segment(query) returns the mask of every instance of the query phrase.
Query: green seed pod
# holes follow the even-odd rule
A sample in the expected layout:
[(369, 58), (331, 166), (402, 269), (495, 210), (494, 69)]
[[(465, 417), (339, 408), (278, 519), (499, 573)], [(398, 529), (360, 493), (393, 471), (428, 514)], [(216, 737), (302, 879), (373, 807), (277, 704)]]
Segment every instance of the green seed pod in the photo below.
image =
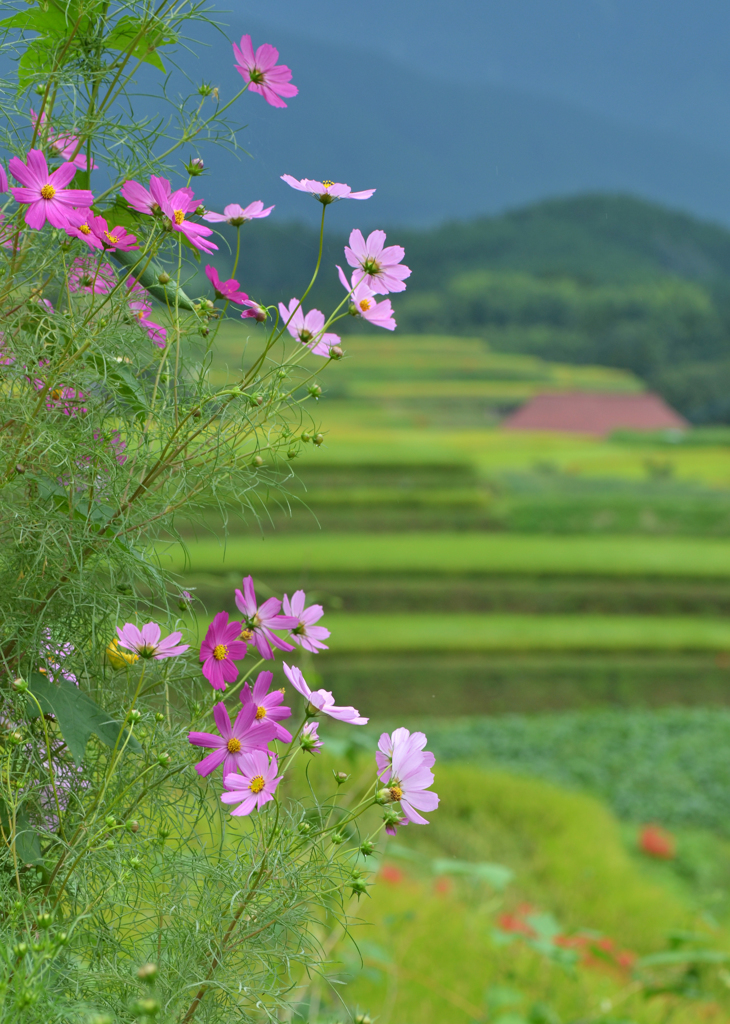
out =
[(341, 832), (335, 832), (331, 838), (331, 842), (336, 845), (340, 845), (346, 841), (346, 835)]
[(338, 346), (333, 346), (329, 351), (330, 359), (334, 360), (338, 360), (342, 358), (344, 354), (342, 348)]
[(350, 775), (346, 773), (341, 771), (339, 772), (333, 771), (333, 776), (338, 786), (343, 784), (349, 780)]
[(37, 918), (37, 924), (39, 928), (43, 929), (47, 929), (51, 927), (52, 923), (52, 916), (48, 913), (40, 913)]
[(352, 893), (359, 896), (365, 894), (367, 891), (367, 884), (363, 878), (354, 878), (350, 880), (350, 885)]
[(141, 966), (137, 971), (137, 975), (140, 980), (148, 984), (153, 984), (157, 976), (158, 970), (156, 965), (152, 963), (148, 963)]
[(264, 460), (261, 456), (258, 455), (253, 458), (252, 462), (252, 466), (256, 468), (260, 468), (263, 464)]
[(314, 439), (314, 444), (318, 446), (322, 444), (324, 440), (324, 436), (321, 434), (317, 434)]
[(108, 839), (104, 845), (105, 845), (107, 849), (112, 850), (115, 848), (115, 843), (113, 839)]
[(307, 821), (301, 821), (298, 826), (298, 831), (304, 835), (308, 834), (311, 830), (311, 826)]
[(125, 824), (126, 830), (135, 833), (139, 831), (139, 822), (136, 820), (128, 820)]
[(298, 455), (298, 452), (294, 449), (290, 449), (287, 453), (287, 458), (291, 460), (295, 459)]
[(170, 753), (164, 752), (159, 754), (157, 758), (158, 764), (162, 767), (168, 767), (171, 763), (172, 759)]
[(308, 432), (303, 432), (301, 435), (301, 440), (303, 443), (307, 443), (312, 440), (311, 436)]
[(164, 721), (164, 714), (160, 712), (159, 712), (155, 714), (155, 720), (158, 724)]
[(105, 823), (108, 828), (113, 828), (116, 824), (116, 819), (110, 815), (105, 818)]
[(367, 857), (372, 855), (375, 849), (375, 844), (370, 840), (364, 840), (360, 847), (360, 851), (363, 855)]
[(160, 1004), (157, 1000), (150, 998), (142, 998), (137, 1000), (130, 1006), (130, 1010), (133, 1015), (138, 1017), (147, 1016), (156, 1016), (160, 1009)]
[(129, 722), (134, 723), (138, 722), (142, 716), (140, 711), (136, 709), (132, 709), (129, 713), (127, 717)]

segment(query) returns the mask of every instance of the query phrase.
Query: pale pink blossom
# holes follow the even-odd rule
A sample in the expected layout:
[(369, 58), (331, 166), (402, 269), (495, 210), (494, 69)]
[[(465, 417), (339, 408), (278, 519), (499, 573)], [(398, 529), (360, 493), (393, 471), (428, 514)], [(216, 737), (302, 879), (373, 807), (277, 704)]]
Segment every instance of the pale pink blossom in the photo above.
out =
[(321, 689), (315, 691), (311, 690), (298, 667), (294, 666), (289, 667), (286, 663), (282, 663), (282, 668), (292, 686), (307, 700), (308, 704), (315, 714), (321, 712), (335, 719), (355, 725), (366, 725), (369, 719), (361, 716), (358, 710), (350, 706), (336, 706), (331, 692)]
[[(399, 728), (390, 735), (384, 732), (380, 737), (376, 759), (379, 779), (386, 785), (388, 792), (385, 796), (389, 802), (399, 803), (405, 819), (401, 824), (413, 823), (424, 824), (429, 823), (418, 811), (434, 811), (439, 805), (438, 795), (428, 789), (434, 783), (434, 776), (431, 770), (435, 760), (434, 755), (424, 749), (427, 739), (423, 732), (410, 733), (409, 729)], [(395, 825), (390, 825), (385, 830), (393, 836), (396, 831)]]
[(71, 162), (64, 163), (53, 172), (49, 172), (45, 155), (39, 150), (30, 150), (25, 164), (17, 157), (12, 157), (9, 162), (9, 171), (23, 187), (14, 187), (9, 190), (17, 202), (28, 205), (25, 215), (25, 223), (32, 229), (41, 230), (47, 221), (54, 227), (61, 229), (67, 228), (69, 211), (76, 207), (90, 207), (94, 201), (92, 191), (66, 188), (75, 175), (76, 168)]
[(280, 178), (293, 188), (300, 191), (307, 192), (314, 197), (324, 205), (343, 199), (365, 200), (370, 198), (377, 189), (370, 189), (358, 192), (353, 192), (349, 185), (328, 180), (321, 181), (306, 179), (297, 180), (292, 175), (284, 174)]
[(313, 653), (322, 649), (328, 649), (326, 645), (321, 642), (330, 636), (330, 631), (325, 627), (315, 625), (325, 612), (320, 604), (311, 605), (305, 609), (306, 596), (304, 590), (297, 590), (290, 599), (286, 594), (283, 599), (283, 607), (284, 613), (298, 619), (298, 624), (290, 633), (290, 637), (296, 644)]
[(252, 576), (243, 578), (243, 591), (236, 589), (235, 594), (235, 603), (244, 618), (242, 638), (256, 647), (263, 659), (273, 659), (272, 645), (283, 651), (292, 651), (294, 647), (275, 635), (271, 630), (280, 629), (291, 629), (297, 625), (297, 620), (293, 617), (280, 615), (281, 601), (273, 596), (258, 606)]
[(313, 354), (328, 357), (332, 347), (339, 344), (341, 340), (339, 336), (333, 333), (324, 333), (325, 317), (321, 311), (312, 308), (305, 316), (300, 301), (293, 297), (288, 307), (279, 302), (279, 312), (291, 336), (308, 347)]
[(364, 283), (377, 294), (386, 294), (403, 291), (406, 287), (403, 281), (411, 275), (411, 269), (401, 263), (405, 253), (402, 246), (384, 246), (386, 234), (382, 229), (371, 232), (366, 241), (359, 229), (354, 229), (351, 233), (348, 246), (344, 250), (348, 264), (364, 273)]
[(135, 625), (127, 622), (123, 628), (116, 627), (120, 646), (135, 652), (139, 657), (158, 660), (181, 655), (189, 649), (189, 645), (180, 645), (179, 642), (182, 637), (182, 632), (174, 632), (161, 640), (161, 629), (158, 624), (151, 622), (142, 626), (141, 630)]
[(239, 46), (232, 44), (236, 63), (236, 69), (249, 85), (249, 91), (260, 94), (272, 106), (282, 108), (287, 106), (282, 97), (292, 98), (298, 94), (298, 88), (291, 83), (292, 72), (286, 65), (276, 65), (280, 52), (269, 44), (263, 44), (254, 52), (250, 35), (243, 35)]
[(365, 282), (362, 271), (353, 271), (351, 283), (349, 283), (341, 267), (337, 265), (339, 278), (343, 286), (350, 294), (351, 304), (350, 311), (359, 317), (376, 326), (393, 331), (397, 326), (393, 314), (391, 303), (389, 299), (380, 302), (376, 302), (373, 291)]
[(213, 286), (217, 298), (240, 304), (245, 302), (248, 298), (247, 294), (239, 291), (239, 282), (234, 279), (230, 279), (225, 282), (221, 281), (220, 277), (215, 267), (211, 265), (206, 265), (204, 272)]
[(238, 807), (231, 811), (231, 815), (248, 815), (255, 809), (259, 809), (273, 798), (274, 793), (282, 777), (276, 775), (278, 768), (277, 758), (263, 751), (259, 750), (243, 756), (239, 767), (240, 774), (224, 774), (224, 784), (228, 790), (221, 795), (221, 801), (227, 804), (239, 803)]
[(303, 726), (300, 736), (300, 745), (305, 752), (314, 754), (319, 753), (323, 745), (323, 741), (320, 738), (318, 733), (319, 723), (314, 721), (309, 721)]
[(223, 214), (212, 211), (208, 211), (204, 214), (202, 219), (213, 223), (220, 223), (224, 222), (237, 227), (248, 221), (269, 216), (275, 205), (264, 208), (263, 201), (254, 201), (244, 208), (237, 204), (230, 204), (225, 206)]
[(263, 671), (258, 675), (252, 691), (248, 683), (245, 683), (240, 695), (240, 700), (244, 706), (251, 703), (256, 707), (256, 720), (262, 722), (271, 722), (275, 729), (275, 738), (287, 743), (292, 741), (291, 733), (279, 723), (284, 719), (291, 717), (293, 711), (287, 706), (283, 706), (284, 694), (284, 689), (268, 692), (273, 680), (273, 673), (269, 671)]
[(244, 767), (243, 757), (256, 750), (265, 749), (267, 745), (275, 736), (274, 724), (258, 722), (253, 707), (243, 707), (239, 712), (232, 726), (228, 711), (224, 703), (220, 702), (213, 708), (213, 716), (220, 735), (202, 732), (190, 732), (188, 738), (191, 744), (208, 748), (214, 750), (195, 766), (196, 772), (201, 776), (206, 777), (222, 764), (224, 777)]

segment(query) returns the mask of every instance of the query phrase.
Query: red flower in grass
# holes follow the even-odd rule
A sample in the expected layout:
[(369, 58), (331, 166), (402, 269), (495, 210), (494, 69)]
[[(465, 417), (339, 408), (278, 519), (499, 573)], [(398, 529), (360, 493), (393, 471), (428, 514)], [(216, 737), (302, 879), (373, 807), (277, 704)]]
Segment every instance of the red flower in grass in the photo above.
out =
[(676, 852), (676, 841), (673, 835), (659, 826), (655, 825), (646, 825), (640, 831), (638, 843), (642, 852), (654, 858), (668, 860), (674, 859)]

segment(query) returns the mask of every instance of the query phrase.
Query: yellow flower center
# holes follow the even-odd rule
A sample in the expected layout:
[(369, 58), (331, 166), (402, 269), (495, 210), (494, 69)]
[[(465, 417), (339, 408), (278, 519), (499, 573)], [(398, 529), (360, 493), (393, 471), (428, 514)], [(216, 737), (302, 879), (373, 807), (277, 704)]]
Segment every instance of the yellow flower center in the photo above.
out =
[(267, 716), (267, 712), (265, 706), (258, 706), (256, 713), (256, 720), (260, 720)]
[(182, 224), (184, 220), (185, 215), (183, 210), (174, 210), (174, 218), (175, 222), (178, 226)]
[(135, 315), (136, 315), (138, 319), (142, 320), (144, 319), (145, 311), (144, 309), (140, 309)]
[(227, 748), (228, 752), (232, 754), (239, 753), (241, 749), (241, 743), (238, 738), (232, 737), (227, 743)]
[(401, 788), (396, 784), (390, 787), (390, 795), (393, 802), (397, 802), (401, 800), (403, 794)]
[(86, 235), (90, 234), (91, 233), (91, 229), (88, 224), (85, 223), (79, 226), (79, 228), (80, 232)]
[(225, 660), (228, 656), (228, 649), (227, 645), (223, 644), (217, 644), (213, 650), (213, 655), (214, 659), (218, 661)]
[(138, 661), (139, 657), (137, 654), (124, 652), (119, 649), (119, 640), (115, 637), (110, 642), (106, 650), (107, 657), (110, 663), (114, 668), (119, 669), (125, 667), (125, 665), (131, 665)]
[(263, 776), (257, 775), (252, 779), (249, 787), (252, 793), (257, 794), (261, 792), (264, 789), (265, 783)]
[(363, 312), (369, 310), (371, 307), (371, 303), (369, 299), (363, 298), (359, 303), (360, 308)]
[(324, 180), (322, 183), (325, 188), (329, 188), (333, 186), (335, 184), (333, 181), (329, 180)]
[(46, 200), (50, 200), (54, 197), (56, 193), (56, 189), (50, 183), (46, 183), (40, 190), (40, 194), (42, 199)]
[(243, 628), (240, 639), (246, 642), (250, 641), (250, 640), (253, 635), (253, 631), (247, 628)]
[(105, 234), (110, 243), (115, 244), (118, 242), (118, 237), (114, 235), (111, 234), (107, 231)]

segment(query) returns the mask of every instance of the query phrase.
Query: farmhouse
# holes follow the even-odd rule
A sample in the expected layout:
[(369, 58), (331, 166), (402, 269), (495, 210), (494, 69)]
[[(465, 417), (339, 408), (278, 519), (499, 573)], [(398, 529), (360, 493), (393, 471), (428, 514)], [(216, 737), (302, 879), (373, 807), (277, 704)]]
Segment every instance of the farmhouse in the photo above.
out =
[(623, 429), (652, 431), (666, 429), (685, 429), (690, 425), (658, 395), (652, 393), (634, 394), (615, 394), (592, 392), (565, 392), (537, 395), (504, 419), (501, 426), (509, 430), (568, 432), (604, 437), (615, 430)]

